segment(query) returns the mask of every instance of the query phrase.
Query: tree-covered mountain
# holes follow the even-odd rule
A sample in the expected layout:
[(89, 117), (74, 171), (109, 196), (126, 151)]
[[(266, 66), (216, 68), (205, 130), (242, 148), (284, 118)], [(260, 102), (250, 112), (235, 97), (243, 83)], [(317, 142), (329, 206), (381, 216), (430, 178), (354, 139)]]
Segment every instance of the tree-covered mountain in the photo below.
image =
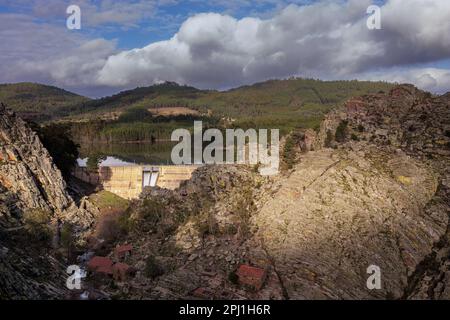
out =
[(56, 87), (33, 83), (23, 82), (25, 83), (5, 84), (0, 84), (0, 101), (18, 113), (25, 118), (32, 118), (35, 120), (42, 120), (51, 118), (58, 109), (66, 107), (70, 105), (78, 105), (91, 99), (73, 93)]

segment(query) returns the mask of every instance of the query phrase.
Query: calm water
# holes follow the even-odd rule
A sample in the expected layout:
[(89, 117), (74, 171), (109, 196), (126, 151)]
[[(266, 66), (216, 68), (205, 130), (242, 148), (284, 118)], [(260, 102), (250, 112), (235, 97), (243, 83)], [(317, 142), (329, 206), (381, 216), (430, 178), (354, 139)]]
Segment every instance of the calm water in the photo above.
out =
[(90, 155), (98, 154), (100, 153), (108, 158), (100, 164), (104, 166), (122, 166), (138, 164), (163, 165), (172, 165), (171, 156), (172, 149), (177, 143), (168, 141), (167, 142), (145, 143), (121, 143), (103, 144), (99, 143), (80, 146), (80, 158), (78, 161), (79, 165), (84, 166)]

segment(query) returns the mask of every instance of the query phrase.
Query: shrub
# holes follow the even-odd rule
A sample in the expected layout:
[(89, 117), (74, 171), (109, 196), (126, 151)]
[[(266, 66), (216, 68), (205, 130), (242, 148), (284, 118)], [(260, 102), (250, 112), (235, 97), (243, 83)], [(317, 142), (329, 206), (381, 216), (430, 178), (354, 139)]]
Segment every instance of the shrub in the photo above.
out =
[(239, 282), (239, 278), (235, 272), (233, 271), (231, 271), (228, 275), (228, 280), (233, 284), (237, 285)]
[(69, 178), (72, 170), (76, 163), (76, 161), (79, 156), (78, 150), (79, 146), (73, 141), (69, 126), (64, 124), (54, 124), (43, 126), (42, 127), (34, 123), (30, 123), (31, 128), (37, 133), (42, 143), (50, 154), (54, 162), (65, 178)]
[(50, 225), (51, 219), (51, 213), (47, 211), (40, 209), (33, 209), (24, 213), (24, 227), (27, 232), (37, 241), (42, 242), (47, 242), (51, 240), (53, 233)]
[(159, 223), (165, 212), (165, 206), (163, 202), (158, 199), (154, 198), (149, 198), (144, 200), (142, 206), (139, 211), (139, 216), (138, 214), (140, 220), (144, 220), (142, 226), (146, 230), (155, 231), (158, 223)]
[(106, 157), (106, 156), (100, 153), (94, 153), (89, 156), (86, 165), (88, 170), (92, 172), (96, 172), (99, 168), (100, 163), (107, 158)]
[(286, 164), (288, 169), (292, 169), (296, 162), (297, 158), (297, 148), (301, 140), (304, 139), (304, 134), (298, 131), (294, 131), (288, 136), (287, 136), (283, 151), (283, 157), (284, 161)]
[(328, 129), (325, 141), (325, 146), (326, 148), (330, 148), (332, 147), (332, 143), (334, 139), (334, 137), (331, 131), (329, 130)]
[(73, 243), (73, 228), (71, 224), (64, 224), (61, 229), (61, 245), (69, 250), (72, 247)]
[(164, 272), (163, 270), (154, 257), (155, 256), (149, 256), (146, 261), (145, 272), (146, 277), (154, 279), (155, 278), (163, 274)]
[(364, 132), (365, 129), (363, 125), (359, 124), (361, 125), (358, 125), (358, 131), (360, 132)]
[(348, 137), (348, 123), (346, 120), (342, 120), (344, 121), (341, 121), (336, 130), (335, 136), (335, 140), (340, 143), (346, 142), (346, 141)]

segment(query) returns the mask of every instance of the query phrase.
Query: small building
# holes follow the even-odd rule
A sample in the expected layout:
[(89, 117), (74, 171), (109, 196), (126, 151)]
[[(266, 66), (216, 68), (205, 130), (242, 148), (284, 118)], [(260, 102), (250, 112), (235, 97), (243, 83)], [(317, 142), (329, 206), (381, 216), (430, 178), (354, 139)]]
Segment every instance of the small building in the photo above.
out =
[(119, 263), (114, 264), (112, 268), (113, 272), (113, 276), (116, 281), (122, 281), (120, 282), (126, 281), (128, 277), (132, 275), (134, 273), (134, 269), (127, 264), (118, 262)]
[(112, 275), (113, 271), (112, 267), (114, 262), (110, 259), (106, 257), (95, 256), (87, 263), (88, 270), (96, 274), (108, 275)]
[(264, 269), (247, 265), (240, 265), (236, 273), (239, 283), (242, 285), (250, 287), (256, 290), (260, 290), (263, 286), (267, 276), (267, 271)]
[(127, 257), (131, 255), (132, 249), (133, 249), (131, 244), (126, 244), (119, 246), (118, 244), (114, 250), (114, 256), (117, 262), (127, 258)]

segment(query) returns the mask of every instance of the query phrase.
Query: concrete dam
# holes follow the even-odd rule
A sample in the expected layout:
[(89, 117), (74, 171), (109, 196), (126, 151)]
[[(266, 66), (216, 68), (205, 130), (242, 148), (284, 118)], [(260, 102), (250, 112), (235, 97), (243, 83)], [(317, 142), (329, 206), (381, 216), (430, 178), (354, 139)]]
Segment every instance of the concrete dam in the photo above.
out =
[(115, 194), (126, 199), (137, 199), (145, 187), (153, 187), (157, 186), (162, 188), (174, 190), (179, 187), (182, 182), (190, 179), (193, 172), (200, 166), (190, 165), (181, 166), (177, 165), (159, 166), (147, 166), (134, 165), (130, 166), (102, 166), (96, 171), (91, 171), (84, 167), (76, 166), (72, 174), (77, 178), (92, 185), (98, 186), (105, 190)]

